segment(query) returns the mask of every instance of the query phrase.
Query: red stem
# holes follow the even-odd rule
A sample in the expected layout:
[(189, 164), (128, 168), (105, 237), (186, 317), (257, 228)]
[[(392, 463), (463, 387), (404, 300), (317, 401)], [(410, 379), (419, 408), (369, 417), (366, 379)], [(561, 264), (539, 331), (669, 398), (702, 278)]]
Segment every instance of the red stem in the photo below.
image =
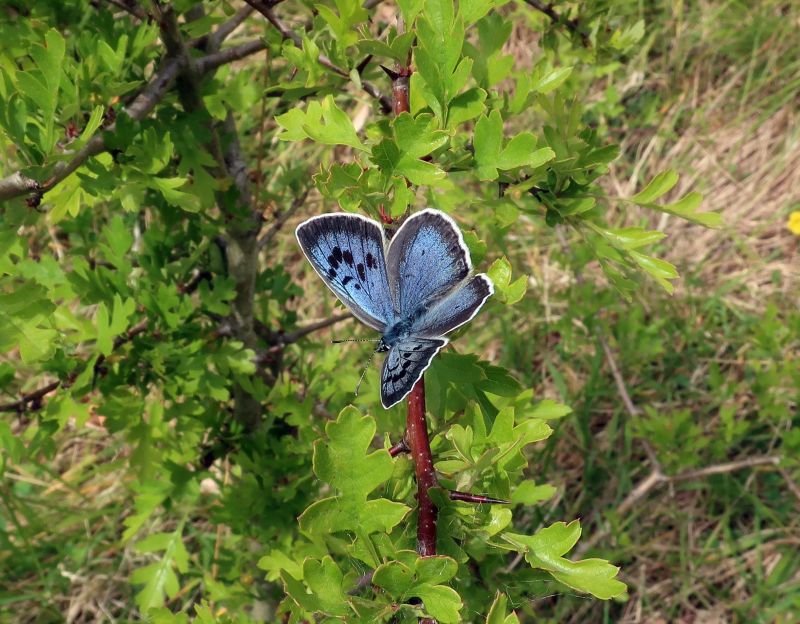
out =
[[(418, 491), (417, 497), (418, 505), (417, 550), (422, 557), (436, 554), (436, 537), (437, 509), (430, 497), (429, 490), (438, 485), (434, 470), (427, 428), (425, 399), (424, 376), (421, 376), (407, 398), (408, 409), (405, 442), (411, 453), (414, 462)], [(387, 72), (392, 80), (392, 108), (395, 116), (410, 111), (409, 96), (410, 77), (412, 73), (411, 64), (411, 54), (410, 50), (405, 65), (397, 62), (395, 72)], [(397, 30), (398, 34), (405, 32), (405, 25), (402, 17), (398, 17)], [(436, 620), (431, 618), (420, 618), (420, 624), (436, 624)]]
[(418, 490), (418, 508), (417, 551), (422, 556), (430, 556), (436, 554), (436, 535), (437, 509), (430, 497), (429, 490), (438, 486), (434, 470), (427, 428), (425, 409), (425, 401), (424, 378), (420, 378), (408, 396), (407, 430), (406, 435), (414, 463)]

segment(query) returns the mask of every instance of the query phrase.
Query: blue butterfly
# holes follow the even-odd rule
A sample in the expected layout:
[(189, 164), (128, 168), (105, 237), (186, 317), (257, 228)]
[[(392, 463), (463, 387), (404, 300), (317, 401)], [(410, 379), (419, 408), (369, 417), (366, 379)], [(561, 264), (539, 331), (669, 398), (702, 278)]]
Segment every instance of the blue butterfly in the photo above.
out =
[(426, 209), (409, 216), (388, 243), (384, 230), (377, 221), (351, 213), (331, 213), (310, 218), (297, 227), (296, 236), (305, 255), (325, 283), (359, 320), (382, 334), (376, 352), (388, 352), (382, 368), (381, 402), (387, 409), (402, 400), (412, 389), (436, 355), (448, 342), (444, 335), (472, 319), (493, 292), (493, 284), (485, 274), (469, 275), (472, 268), (469, 251), (455, 222), (440, 210)]

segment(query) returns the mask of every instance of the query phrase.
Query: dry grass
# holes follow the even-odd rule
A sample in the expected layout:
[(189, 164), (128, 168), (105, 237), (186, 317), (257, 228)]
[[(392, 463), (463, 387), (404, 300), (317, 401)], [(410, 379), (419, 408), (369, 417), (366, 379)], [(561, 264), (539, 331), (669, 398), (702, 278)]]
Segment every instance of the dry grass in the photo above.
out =
[[(632, 175), (624, 178), (617, 171), (612, 180), (614, 191), (623, 197), (632, 196), (644, 180), (667, 168), (676, 168), (684, 174), (675, 192), (675, 197), (699, 188), (705, 196), (703, 210), (718, 211), (724, 216), (725, 226), (722, 231), (706, 230), (667, 215), (655, 220), (658, 228), (670, 235), (666, 259), (693, 272), (704, 287), (729, 289), (726, 298), (749, 311), (763, 309), (763, 304), (776, 294), (791, 295), (800, 289), (800, 274), (797, 238), (785, 226), (789, 210), (800, 202), (800, 132), (796, 102), (790, 102), (762, 121), (753, 116), (745, 120), (728, 120), (722, 110), (716, 110), (712, 103), (699, 124), (690, 123), (676, 140), (668, 140), (656, 134), (636, 147), (623, 144), (623, 149), (642, 153)], [(666, 122), (675, 118), (684, 108), (684, 102), (677, 102), (665, 115)], [(705, 123), (716, 112), (719, 122), (709, 128)], [(709, 90), (705, 97), (719, 101), (718, 90)]]

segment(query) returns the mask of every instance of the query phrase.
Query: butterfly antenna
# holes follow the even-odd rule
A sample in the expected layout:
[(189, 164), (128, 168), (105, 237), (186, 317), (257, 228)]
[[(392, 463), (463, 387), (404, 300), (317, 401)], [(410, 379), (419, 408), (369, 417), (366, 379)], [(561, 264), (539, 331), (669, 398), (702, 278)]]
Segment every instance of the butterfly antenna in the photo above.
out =
[(333, 344), (337, 344), (349, 342), (379, 342), (381, 338), (366, 339), (362, 339), (351, 338), (347, 339), (332, 339), (331, 342)]
[(378, 351), (376, 348), (370, 355), (366, 364), (363, 369), (358, 383), (355, 390), (355, 396), (358, 397), (360, 387), (365, 377), (365, 375), (371, 364), (373, 360), (375, 355)]

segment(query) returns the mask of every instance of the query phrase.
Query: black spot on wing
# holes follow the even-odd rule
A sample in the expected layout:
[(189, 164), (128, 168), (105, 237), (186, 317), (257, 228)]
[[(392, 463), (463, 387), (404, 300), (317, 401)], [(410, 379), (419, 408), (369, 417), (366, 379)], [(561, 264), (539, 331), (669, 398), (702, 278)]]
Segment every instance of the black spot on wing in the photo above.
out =
[(342, 255), (345, 263), (352, 267), (354, 261), (353, 256), (350, 250), (345, 250)]
[(353, 277), (349, 275), (348, 275), (344, 277), (341, 282), (343, 286), (346, 286), (349, 282), (353, 280)]
[(360, 263), (358, 263), (356, 268), (357, 268), (358, 275), (361, 280), (364, 281), (366, 280), (366, 273), (365, 269), (364, 264)]
[(341, 262), (343, 258), (343, 254), (342, 251), (339, 246), (335, 246), (332, 251), (332, 255), (337, 264)]

